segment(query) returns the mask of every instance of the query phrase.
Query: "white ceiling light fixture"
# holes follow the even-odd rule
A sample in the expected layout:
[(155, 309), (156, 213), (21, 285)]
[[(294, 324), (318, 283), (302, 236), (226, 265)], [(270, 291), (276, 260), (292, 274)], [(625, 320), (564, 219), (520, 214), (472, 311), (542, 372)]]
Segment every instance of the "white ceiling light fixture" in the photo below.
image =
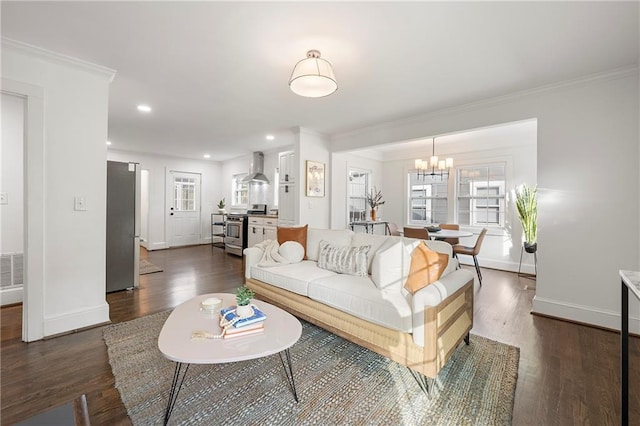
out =
[(210, 158), (210, 154), (205, 154), (202, 156), (206, 159), (209, 159)]
[(106, 145), (108, 145), (108, 146), (112, 144), (111, 141), (106, 141)]
[(266, 135), (266, 140), (272, 141), (276, 138), (275, 137), (274, 135)]
[(141, 112), (145, 112), (146, 113), (151, 112), (151, 107), (147, 105), (142, 105), (142, 104), (137, 106), (137, 110)]
[(321, 53), (317, 50), (309, 50), (307, 53), (307, 58), (300, 61), (295, 65), (289, 81), (289, 86), (294, 93), (300, 96), (313, 98), (324, 97), (330, 95), (336, 91), (338, 87), (331, 64), (326, 60), (321, 58)]
[(417, 171), (418, 178), (426, 178), (426, 176), (439, 176), (442, 180), (445, 174), (448, 177), (450, 170), (453, 165), (453, 158), (449, 157), (443, 160), (439, 160), (438, 156), (435, 155), (435, 138), (432, 138), (432, 155), (428, 161), (420, 159), (415, 159), (415, 167)]

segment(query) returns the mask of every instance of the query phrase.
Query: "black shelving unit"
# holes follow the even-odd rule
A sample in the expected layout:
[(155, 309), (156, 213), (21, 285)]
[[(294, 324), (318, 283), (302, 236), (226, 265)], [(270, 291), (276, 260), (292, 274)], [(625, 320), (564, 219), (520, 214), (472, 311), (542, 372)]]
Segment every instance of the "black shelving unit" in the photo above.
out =
[[(224, 248), (225, 246), (224, 240), (225, 236), (226, 226), (226, 214), (216, 213), (211, 213), (211, 243), (212, 247), (217, 247)], [(222, 238), (222, 241), (214, 242), (214, 237), (218, 237)]]

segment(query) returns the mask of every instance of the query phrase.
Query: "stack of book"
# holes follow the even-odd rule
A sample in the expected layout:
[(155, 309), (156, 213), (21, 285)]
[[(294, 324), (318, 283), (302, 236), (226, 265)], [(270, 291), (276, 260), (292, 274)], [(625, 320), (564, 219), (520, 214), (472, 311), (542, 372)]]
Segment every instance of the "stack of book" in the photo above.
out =
[(232, 326), (226, 329), (224, 335), (224, 339), (249, 335), (264, 332), (264, 320), (266, 320), (266, 315), (256, 307), (253, 307), (254, 313), (251, 317), (243, 318), (236, 320), (237, 316), (235, 312), (235, 305), (227, 308), (223, 308), (220, 312), (221, 320), (224, 319), (228, 322), (233, 322)]

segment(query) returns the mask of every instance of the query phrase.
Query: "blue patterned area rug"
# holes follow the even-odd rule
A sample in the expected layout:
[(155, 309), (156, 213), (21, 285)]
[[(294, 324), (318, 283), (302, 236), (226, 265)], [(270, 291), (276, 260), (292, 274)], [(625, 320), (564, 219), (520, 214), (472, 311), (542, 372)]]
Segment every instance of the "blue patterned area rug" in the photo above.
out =
[[(302, 337), (291, 349), (296, 386), (300, 402), (295, 402), (278, 355), (247, 361), (217, 365), (191, 365), (170, 420), (170, 424), (219, 425), (389, 425), (507, 425), (511, 422), (519, 359), (518, 348), (473, 335), (469, 346), (462, 344), (439, 374), (433, 395), (429, 398), (420, 389), (416, 381), (405, 367), (304, 321)], [(163, 312), (127, 322), (106, 326), (103, 333), (117, 388), (133, 425), (162, 424), (175, 364), (165, 359), (157, 349), (157, 337), (170, 312)]]

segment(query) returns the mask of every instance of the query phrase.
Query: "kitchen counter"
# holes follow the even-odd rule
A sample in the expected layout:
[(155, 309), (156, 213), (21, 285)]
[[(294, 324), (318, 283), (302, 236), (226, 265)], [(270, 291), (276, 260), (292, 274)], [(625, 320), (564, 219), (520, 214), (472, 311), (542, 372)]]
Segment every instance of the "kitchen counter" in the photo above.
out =
[(270, 218), (277, 219), (278, 217), (278, 215), (264, 214), (248, 214), (248, 217), (255, 217), (266, 218)]

